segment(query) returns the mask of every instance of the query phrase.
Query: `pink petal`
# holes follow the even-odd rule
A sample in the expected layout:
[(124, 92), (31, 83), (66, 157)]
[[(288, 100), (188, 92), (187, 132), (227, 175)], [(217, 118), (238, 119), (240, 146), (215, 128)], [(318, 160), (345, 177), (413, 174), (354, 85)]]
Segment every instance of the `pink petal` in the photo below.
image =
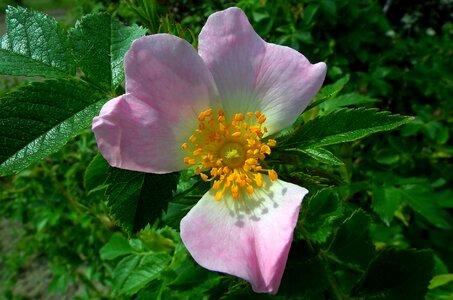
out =
[(301, 201), (308, 191), (296, 185), (279, 180), (273, 183), (266, 175), (264, 188), (256, 191), (253, 195), (237, 200), (224, 196), (220, 201), (215, 201), (213, 190), (207, 192), (181, 221), (181, 237), (186, 247), (198, 264), (210, 270), (223, 272), (240, 277), (250, 282), (255, 292), (277, 293), (287, 259), (293, 236), (293, 231), (297, 222)]
[(291, 125), (312, 99), (321, 86), (326, 74), (326, 65), (322, 63), (312, 64), (300, 53), (290, 48), (267, 43), (259, 37), (253, 29), (244, 13), (238, 8), (231, 8), (215, 13), (209, 17), (199, 36), (199, 53), (214, 76), (224, 109), (229, 114), (259, 110), (267, 116), (268, 121), (266, 125), (271, 133), (278, 131)]
[(103, 107), (98, 117), (94, 118), (92, 128), (95, 134), (98, 146), (102, 154), (111, 166), (131, 170), (154, 173), (166, 173), (182, 169), (186, 167), (183, 161), (184, 153), (181, 149), (182, 138), (178, 136), (179, 132), (175, 132), (172, 123), (164, 118), (160, 113), (149, 105), (129, 94), (125, 94), (109, 101)]
[(173, 121), (175, 126), (186, 126), (191, 125), (186, 123), (180, 124), (184, 120), (195, 117), (202, 111), (212, 106), (211, 100), (218, 99), (216, 87), (210, 72), (194, 48), (186, 41), (175, 36), (167, 34), (156, 34), (136, 39), (126, 54), (125, 60), (126, 91), (151, 106), (162, 114), (168, 120)]
[(126, 94), (109, 101), (102, 109), (99, 117), (93, 119), (93, 127), (100, 151), (112, 166), (132, 170), (156, 173), (164, 173), (181, 170), (187, 166), (182, 161), (186, 153), (180, 147), (194, 131), (198, 126), (198, 114), (202, 111), (215, 105), (212, 100), (218, 99), (215, 84), (209, 71), (193, 47), (185, 41), (177, 37), (166, 34), (158, 34), (137, 39), (125, 55)]

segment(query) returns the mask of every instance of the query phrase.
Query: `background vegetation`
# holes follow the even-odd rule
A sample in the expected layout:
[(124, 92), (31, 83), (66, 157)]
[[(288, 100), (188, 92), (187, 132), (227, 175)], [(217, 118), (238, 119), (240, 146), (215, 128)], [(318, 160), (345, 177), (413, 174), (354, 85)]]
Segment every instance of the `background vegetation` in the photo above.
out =
[[(258, 34), (267, 41), (290, 46), (305, 54), (313, 62), (324, 61), (328, 64), (327, 89), (330, 99), (305, 114), (308, 119), (311, 114), (324, 115), (346, 106), (373, 107), (416, 118), (396, 131), (373, 135), (361, 140), (328, 147), (345, 165), (323, 164), (305, 155), (299, 159), (304, 162), (302, 169), (281, 171), (290, 179), (310, 189), (310, 197), (304, 201), (300, 221), (279, 296), (284, 298), (307, 299), (453, 299), (453, 171), (451, 142), (453, 79), (453, 2), (448, 0), (410, 1), (345, 0), (257, 1), (158, 1), (155, 6), (141, 0), (119, 1), (24, 1), (0, 2), (1, 12), (9, 5), (19, 5), (53, 13), (69, 28), (83, 15), (95, 12), (106, 12), (127, 25), (140, 24), (150, 32), (170, 32), (184, 37), (195, 44), (198, 33), (210, 14), (230, 6), (239, 6), (245, 11)], [(124, 173), (106, 170), (105, 162), (98, 156), (92, 132), (84, 131), (61, 150), (14, 176), (0, 177), (0, 295), (7, 299), (107, 299), (128, 298), (138, 293), (138, 299), (171, 298), (191, 299), (210, 298), (241, 299), (245, 297), (272, 298), (265, 295), (254, 295), (246, 283), (234, 278), (204, 271), (195, 265), (182, 247), (178, 236), (179, 220), (205, 187), (196, 185), (186, 196), (181, 175), (175, 194), (168, 196), (163, 206), (151, 210), (161, 220), (145, 228), (148, 221), (157, 219), (149, 215), (135, 218), (132, 228), (120, 228), (121, 218), (114, 215), (113, 197), (121, 197), (113, 185), (99, 184), (100, 176), (108, 174), (111, 182), (119, 183)], [(151, 263), (156, 261), (172, 262), (158, 271), (160, 276), (146, 282), (134, 277), (134, 270), (142, 263)], [(23, 78), (3, 76), (0, 82), (0, 96), (5, 96), (22, 84)], [(163, 254), (148, 261), (138, 261), (143, 254), (157, 249)], [(137, 201), (146, 196), (153, 199), (153, 191), (142, 190)], [(118, 274), (126, 274), (139, 285), (133, 286)], [(141, 185), (153, 182), (152, 178), (142, 177)], [(166, 211), (161, 217), (160, 208)]]

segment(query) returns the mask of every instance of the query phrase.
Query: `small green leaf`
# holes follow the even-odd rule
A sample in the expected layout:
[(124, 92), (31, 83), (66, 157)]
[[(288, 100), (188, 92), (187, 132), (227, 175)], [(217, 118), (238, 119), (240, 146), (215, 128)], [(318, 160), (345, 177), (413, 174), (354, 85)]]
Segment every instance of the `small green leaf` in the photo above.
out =
[(111, 260), (116, 258), (122, 256), (130, 254), (133, 250), (129, 243), (129, 241), (120, 233), (114, 233), (111, 237), (108, 243), (103, 246), (100, 250), (100, 253), (101, 259), (106, 260)]
[(333, 253), (338, 259), (344, 262), (355, 264), (363, 267), (367, 266), (374, 254), (374, 246), (371, 240), (369, 232), (370, 219), (362, 210), (358, 209), (350, 217), (345, 220), (338, 230), (332, 243), (329, 249), (329, 252)]
[(324, 86), (318, 93), (307, 108), (306, 107), (306, 111), (311, 109), (319, 105), (325, 101), (333, 97), (334, 97), (342, 90), (349, 80), (349, 75), (348, 75), (338, 80), (334, 83), (329, 85)]
[(400, 190), (398, 188), (391, 186), (390, 187), (384, 186), (379, 186), (373, 183), (372, 190), (372, 208), (379, 216), (386, 225), (389, 225), (393, 219), (395, 213), (401, 204), (402, 199)]
[(325, 114), (339, 108), (347, 106), (354, 106), (372, 103), (378, 102), (379, 100), (371, 98), (370, 97), (355, 93), (347, 93), (349, 94), (344, 94), (334, 98), (330, 99), (320, 104), (320, 108), (323, 112)]
[(75, 63), (72, 57), (66, 32), (60, 24), (53, 18), (38, 12), (19, 7), (8, 6), (6, 10), (6, 20), (7, 32), (0, 40), (0, 74), (27, 76), (62, 77), (75, 74)]
[(423, 300), (427, 291), (427, 287), (434, 267), (434, 261), (432, 253), (427, 250), (404, 250), (388, 249), (380, 253), (370, 264), (366, 272), (354, 289), (351, 296), (359, 296), (365, 299), (413, 300)]
[(172, 191), (176, 189), (177, 177), (175, 174), (150, 174), (114, 168), (111, 168), (106, 183), (108, 186), (106, 193), (108, 197), (108, 206), (110, 206), (112, 214), (115, 216), (119, 224), (128, 232), (135, 232), (143, 228), (148, 224), (152, 224), (156, 219), (161, 217), (163, 210), (165, 210), (169, 201), (172, 197)]
[[(307, 148), (303, 149), (296, 149), (299, 151), (306, 154), (311, 157), (319, 161), (319, 162), (331, 165), (344, 165), (344, 162), (342, 161), (334, 155), (329, 151), (323, 148)], [(286, 149), (289, 150), (291, 149)]]
[(170, 261), (171, 257), (170, 255), (161, 252), (157, 253), (150, 252), (139, 255), (130, 255), (123, 258), (118, 264), (113, 272), (114, 282), (114, 289), (122, 294), (130, 296), (136, 293), (146, 286), (150, 282), (159, 277), (161, 271), (165, 269)]
[(124, 80), (123, 63), (124, 55), (131, 45), (132, 41), (142, 36), (146, 33), (146, 29), (135, 25), (128, 27), (113, 19), (110, 15), (104, 14), (91, 14), (85, 16), (77, 22), (75, 26), (70, 32), (70, 38), (76, 59), (84, 74), (90, 81), (95, 83), (108, 91), (114, 90)]
[(453, 274), (443, 274), (435, 276), (431, 279), (429, 286), (427, 287), (430, 289), (434, 289), (441, 286), (453, 281)]
[(82, 130), (90, 126), (93, 118), (98, 114), (101, 107), (105, 102), (104, 97), (89, 85), (79, 80), (66, 80), (60, 79), (41, 82), (35, 82), (22, 87), (16, 91), (0, 99), (0, 176), (17, 173), (31, 164), (57, 151)]
[(298, 148), (315, 148), (328, 145), (352, 141), (362, 138), (370, 134), (378, 132), (391, 130), (410, 121), (412, 118), (398, 115), (392, 115), (388, 112), (379, 112), (375, 109), (366, 109), (361, 108), (357, 109), (341, 109), (327, 115), (315, 118), (314, 120), (309, 121), (298, 130), (281, 142), (280, 146), (294, 146)]
[(392, 165), (396, 163), (400, 160), (400, 156), (398, 152), (396, 150), (389, 148), (385, 148), (378, 151), (375, 156), (375, 160), (380, 163), (383, 164), (388, 165)]

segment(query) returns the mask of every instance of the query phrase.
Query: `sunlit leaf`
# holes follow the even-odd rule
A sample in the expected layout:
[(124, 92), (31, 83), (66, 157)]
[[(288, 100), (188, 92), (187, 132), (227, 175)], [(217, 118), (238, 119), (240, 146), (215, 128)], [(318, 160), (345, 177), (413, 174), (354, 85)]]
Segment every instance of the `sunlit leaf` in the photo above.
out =
[(62, 77), (75, 74), (75, 63), (71, 55), (66, 31), (55, 19), (44, 14), (20, 7), (15, 7), (9, 6), (6, 11), (6, 20), (7, 32), (0, 40), (0, 74), (31, 76), (58, 77)]
[(287, 146), (294, 146), (300, 148), (314, 148), (334, 144), (353, 141), (359, 139), (376, 132), (392, 130), (401, 125), (409, 122), (412, 118), (398, 115), (392, 115), (388, 112), (379, 112), (375, 109), (341, 109), (327, 115), (315, 118), (314, 120), (309, 121), (285, 140), (280, 143)]
[(90, 81), (99, 85), (108, 91), (115, 89), (124, 80), (123, 61), (124, 55), (131, 45), (132, 41), (142, 36), (146, 33), (146, 29), (135, 25), (128, 27), (125, 26), (107, 14), (91, 14), (85, 16), (77, 22), (75, 26), (70, 32), (70, 38), (76, 59), (84, 74)]
[(89, 127), (93, 119), (98, 113), (101, 107), (105, 102), (105, 98), (89, 85), (79, 80), (61, 80), (35, 82), (25, 86), (1, 99), (0, 104), (0, 175), (6, 175), (16, 173), (31, 164), (45, 157), (58, 150), (83, 129)]

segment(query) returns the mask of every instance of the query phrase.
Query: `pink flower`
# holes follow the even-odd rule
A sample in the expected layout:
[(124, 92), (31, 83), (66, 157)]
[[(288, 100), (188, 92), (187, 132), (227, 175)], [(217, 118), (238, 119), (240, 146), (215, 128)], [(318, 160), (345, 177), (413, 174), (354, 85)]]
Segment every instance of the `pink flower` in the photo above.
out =
[(292, 49), (265, 42), (256, 34), (242, 11), (236, 7), (212, 14), (200, 33), (198, 54), (189, 43), (177, 37), (166, 34), (157, 34), (140, 38), (134, 42), (125, 57), (126, 93), (107, 102), (92, 123), (99, 148), (106, 160), (114, 167), (153, 173), (167, 173), (191, 167), (204, 180), (212, 183), (212, 187), (181, 221), (181, 237), (192, 257), (202, 266), (210, 270), (223, 272), (240, 277), (250, 282), (255, 292), (276, 293), (280, 284), (302, 200), (307, 192), (305, 188), (280, 180), (275, 170), (264, 168), (264, 160), (277, 142), (266, 137), (292, 124), (322, 85), (326, 71), (325, 63), (310, 64), (303, 55)]

